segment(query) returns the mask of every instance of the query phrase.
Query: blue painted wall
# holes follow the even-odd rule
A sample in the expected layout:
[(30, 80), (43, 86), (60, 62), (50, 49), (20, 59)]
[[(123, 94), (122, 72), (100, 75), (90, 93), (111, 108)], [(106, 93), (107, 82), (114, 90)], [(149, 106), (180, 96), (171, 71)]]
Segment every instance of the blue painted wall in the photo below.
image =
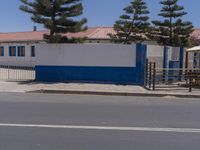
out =
[(169, 62), (168, 58), (169, 48), (165, 46), (164, 48), (163, 59), (163, 68), (167, 69), (163, 71), (163, 82), (169, 81), (168, 80), (168, 72), (167, 68), (169, 68)]
[[(179, 67), (180, 69), (184, 69), (184, 52), (185, 52), (183, 47), (180, 48), (179, 57)], [(184, 79), (183, 70), (180, 70), (179, 73), (179, 79), (180, 81)]]
[(146, 73), (145, 70), (147, 58), (147, 46), (142, 44), (137, 44), (136, 47), (136, 75), (134, 76), (136, 79), (137, 84), (142, 85), (146, 84), (144, 82), (146, 74), (144, 73)]
[(178, 60), (170, 60), (169, 63), (169, 69), (172, 69), (168, 71), (169, 78), (168, 76), (168, 81), (177, 81), (181, 79), (181, 76), (180, 76), (177, 78), (178, 75), (180, 75), (180, 71), (178, 70), (172, 70), (175, 68), (179, 68), (180, 64), (180, 61)]
[(168, 54), (169, 48), (168, 47), (164, 47), (164, 51), (163, 58), (164, 56), (163, 63), (163, 68), (168, 68), (169, 67)]
[(132, 84), (143, 85), (144, 83), (145, 67), (146, 63), (147, 53), (146, 45), (138, 44), (136, 46), (136, 67), (111, 67), (97, 66), (93, 67), (87, 66), (45, 66), (36, 65), (36, 80), (38, 81), (59, 82), (67, 82), (71, 81), (86, 82), (101, 82), (106, 83), (127, 84)]
[(55, 82), (55, 81), (59, 82), (70, 81), (86, 81), (93, 82), (91, 81), (98, 82), (118, 83), (120, 84), (126, 83), (137, 83), (138, 81), (134, 77), (137, 71), (136, 67), (93, 67), (73, 66), (36, 66), (36, 79), (39, 81), (50, 81)]
[(184, 65), (184, 48), (181, 47), (180, 49), (179, 56), (179, 68), (183, 69)]

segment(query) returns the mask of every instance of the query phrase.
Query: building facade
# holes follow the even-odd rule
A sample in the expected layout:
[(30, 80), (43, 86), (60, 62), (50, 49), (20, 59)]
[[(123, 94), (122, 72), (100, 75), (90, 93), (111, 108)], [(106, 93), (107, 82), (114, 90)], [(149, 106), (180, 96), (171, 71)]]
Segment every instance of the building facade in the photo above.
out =
[(36, 53), (35, 44), (15, 43), (1, 43), (0, 46), (0, 65), (19, 66), (35, 66), (35, 61)]
[[(0, 33), (0, 65), (11, 65), (30, 66), (34, 66), (35, 64), (35, 57), (37, 57), (37, 49), (35, 48), (37, 44), (42, 44), (46, 43), (43, 38), (43, 35), (48, 33), (48, 31), (32, 31), (28, 32), (20, 32), (4, 33)], [(64, 35), (68, 37), (69, 38), (86, 38), (85, 43), (90, 44), (109, 44), (110, 42), (110, 37), (107, 35), (116, 33), (112, 27), (95, 27), (93, 28), (87, 28), (89, 29), (83, 32), (73, 33), (68, 33)], [(155, 61), (158, 62), (159, 67), (164, 67), (162, 66), (163, 62), (164, 48), (165, 47), (156, 45), (155, 42), (146, 42), (147, 48), (147, 52), (149, 60)], [(179, 56), (178, 55), (177, 48), (176, 48), (172, 50), (170, 48), (169, 53), (171, 53), (167, 56), (172, 57), (171, 60), (177, 60)], [(191, 36), (195, 38), (200, 41), (200, 30), (196, 29)], [(172, 52), (173, 50), (173, 54), (171, 54)]]

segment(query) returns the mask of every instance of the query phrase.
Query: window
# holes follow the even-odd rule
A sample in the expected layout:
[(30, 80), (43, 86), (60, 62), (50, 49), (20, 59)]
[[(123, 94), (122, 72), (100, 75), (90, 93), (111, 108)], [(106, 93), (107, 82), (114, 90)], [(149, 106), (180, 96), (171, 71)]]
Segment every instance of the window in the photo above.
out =
[(16, 47), (14, 46), (10, 46), (9, 49), (9, 56), (12, 56), (10, 57), (16, 56)]
[(31, 46), (31, 57), (35, 57), (35, 46)]
[(4, 56), (4, 47), (0, 47), (0, 56)]
[(18, 46), (18, 56), (21, 57), (25, 57), (25, 46)]

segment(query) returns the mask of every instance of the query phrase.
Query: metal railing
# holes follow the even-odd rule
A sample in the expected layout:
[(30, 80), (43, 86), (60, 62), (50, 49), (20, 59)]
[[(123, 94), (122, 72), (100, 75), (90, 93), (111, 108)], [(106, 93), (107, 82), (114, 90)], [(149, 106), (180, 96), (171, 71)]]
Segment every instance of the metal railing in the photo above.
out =
[(20, 81), (35, 80), (35, 67), (33, 66), (16, 66), (4, 65), (0, 65), (0, 80), (13, 81)]
[(189, 69), (191, 70), (186, 70), (185, 76), (186, 84), (189, 88), (190, 93), (192, 90), (192, 88), (199, 87), (200, 87), (200, 69), (192, 69), (194, 70)]
[(148, 62), (146, 65), (146, 70), (145, 87), (151, 90), (156, 90), (156, 87), (159, 85), (175, 85), (184, 87), (189, 88), (190, 93), (192, 90), (192, 88), (196, 88), (200, 87), (200, 69), (192, 68), (188, 69), (172, 68), (174, 69), (166, 68), (156, 68), (156, 63), (154, 62)]

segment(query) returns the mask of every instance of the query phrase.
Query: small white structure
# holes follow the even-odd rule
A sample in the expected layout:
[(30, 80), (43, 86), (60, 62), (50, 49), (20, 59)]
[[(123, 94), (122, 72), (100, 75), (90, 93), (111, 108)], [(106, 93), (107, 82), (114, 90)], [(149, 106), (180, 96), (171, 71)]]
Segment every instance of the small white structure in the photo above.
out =
[(36, 54), (35, 49), (35, 44), (31, 45), (32, 44), (16, 43), (4, 43), (0, 44), (0, 65), (15, 66), (35, 66), (35, 58)]
[(189, 69), (189, 67), (196, 68), (200, 68), (200, 46), (196, 46), (191, 48), (190, 48), (186, 50), (187, 54), (187, 62), (186, 60), (187, 65), (186, 65)]
[(200, 46), (197, 46), (190, 48), (185, 51), (189, 52), (200, 52)]

